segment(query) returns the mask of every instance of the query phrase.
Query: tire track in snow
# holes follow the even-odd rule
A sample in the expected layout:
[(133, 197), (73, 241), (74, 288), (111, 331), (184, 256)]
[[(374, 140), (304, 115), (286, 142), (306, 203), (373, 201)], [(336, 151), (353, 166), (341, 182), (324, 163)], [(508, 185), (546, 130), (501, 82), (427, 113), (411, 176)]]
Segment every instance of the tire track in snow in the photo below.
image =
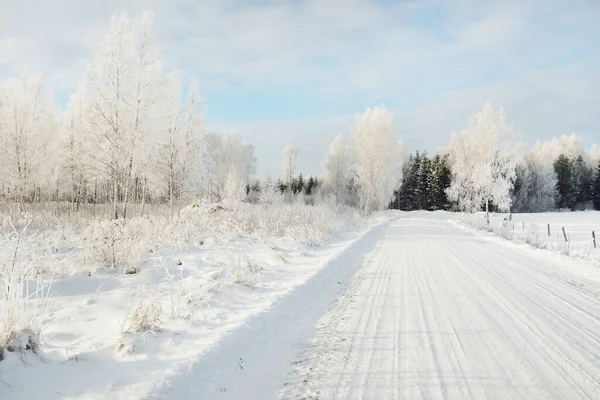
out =
[[(548, 259), (538, 260), (539, 252), (482, 241), (446, 222), (430, 218), (414, 219), (399, 219), (390, 226), (369, 263), (350, 291), (352, 301), (343, 302), (326, 317), (315, 341), (314, 352), (303, 369), (296, 372), (298, 376), (308, 378), (304, 385), (288, 387), (280, 398), (357, 399), (406, 399), (420, 398), (443, 399), (487, 398), (492, 399), (600, 399), (600, 312), (597, 299), (541, 272)], [(334, 343), (326, 338), (344, 336), (349, 340)], [(345, 320), (345, 325), (335, 325), (338, 320)], [(313, 366), (320, 370), (306, 374)], [(331, 374), (340, 378), (332, 381)]]

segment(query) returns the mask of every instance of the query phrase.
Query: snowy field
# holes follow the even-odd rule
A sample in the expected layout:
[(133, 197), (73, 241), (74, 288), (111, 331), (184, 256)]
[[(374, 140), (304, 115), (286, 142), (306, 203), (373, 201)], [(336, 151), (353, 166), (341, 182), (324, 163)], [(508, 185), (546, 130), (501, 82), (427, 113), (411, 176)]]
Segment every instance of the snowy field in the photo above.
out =
[[(389, 216), (374, 217), (366, 222), (350, 209), (280, 204), (267, 207), (239, 205), (239, 209), (228, 210), (211, 206), (183, 209), (181, 218), (171, 222), (163, 218), (136, 218), (126, 221), (89, 220), (71, 224), (66, 218), (61, 226), (49, 215), (25, 222), (4, 218), (1, 251), (2, 277), (7, 285), (24, 281), (29, 302), (7, 301), (2, 305), (4, 329), (14, 325), (32, 328), (36, 355), (28, 350), (26, 330), (22, 338), (4, 338), (22, 346), (23, 352), (4, 351), (0, 369), (0, 399), (99, 398), (143, 398), (160, 387), (167, 387), (170, 379), (185, 370), (229, 332), (239, 328), (252, 316), (268, 309), (280, 298), (308, 280), (337, 255)], [(14, 262), (21, 274), (7, 274)]]
[[(582, 211), (580, 212), (556, 212), (534, 213), (520, 213), (512, 214), (512, 221), (506, 222), (509, 217), (508, 213), (496, 213), (490, 214), (491, 227), (486, 226), (484, 213), (459, 216), (458, 219), (468, 224), (484, 230), (493, 230), (495, 234), (513, 240), (525, 242), (539, 248), (546, 249), (600, 264), (600, 211)], [(596, 236), (596, 247), (594, 247), (593, 231)], [(548, 224), (550, 233), (548, 235)], [(565, 233), (567, 238), (565, 242)]]

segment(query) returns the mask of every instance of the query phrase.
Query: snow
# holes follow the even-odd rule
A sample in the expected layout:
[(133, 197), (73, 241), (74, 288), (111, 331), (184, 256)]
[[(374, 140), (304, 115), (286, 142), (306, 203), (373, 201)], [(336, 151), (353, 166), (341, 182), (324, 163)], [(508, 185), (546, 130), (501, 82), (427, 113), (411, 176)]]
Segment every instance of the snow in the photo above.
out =
[[(593, 266), (466, 229), (448, 221), (443, 213), (411, 213), (391, 224), (345, 296), (320, 321), (317, 336), (295, 362), (296, 367), (279, 394), (279, 398), (332, 399), (373, 399), (422, 398), (432, 399), (499, 398), (523, 399), (560, 398), (569, 399), (600, 398), (600, 369), (597, 362), (600, 352), (598, 327), (600, 322), (600, 270)], [(587, 280), (575, 274), (566, 279), (565, 274), (574, 269), (586, 269), (589, 273)]]
[[(492, 228), (499, 232), (503, 236), (519, 241), (523, 241), (537, 247), (560, 253), (567, 256), (574, 257), (600, 264), (600, 211), (582, 211), (575, 212), (518, 213), (512, 215), (512, 222), (504, 226), (505, 221), (510, 216), (505, 213), (492, 214), (490, 218)], [(486, 229), (481, 214), (461, 218), (470, 224), (474, 224), (478, 227)], [(594, 249), (592, 231), (596, 233), (596, 247)], [(563, 226), (567, 235), (567, 242), (564, 241)], [(550, 227), (550, 236), (548, 236), (548, 223)]]
[[(597, 264), (556, 251), (533, 247), (516, 239), (512, 241), (469, 227), (456, 219), (459, 215), (445, 212), (389, 212), (371, 220), (368, 226), (346, 232), (328, 245), (314, 246), (284, 238), (261, 241), (248, 238), (233, 239), (226, 248), (213, 242), (194, 249), (177, 263), (177, 257), (163, 257), (161, 264), (131, 276), (106, 272), (62, 278), (53, 284), (57, 295), (47, 321), (43, 357), (5, 352), (6, 359), (0, 362), (0, 399), (137, 399), (146, 398), (269, 399), (273, 398), (368, 399), (424, 398), (435, 399), (492, 398), (600, 398), (600, 268)], [(131, 295), (142, 287), (150, 300), (154, 289), (160, 292), (164, 314), (160, 329), (126, 337), (126, 344), (135, 344), (134, 353), (117, 352), (122, 326), (131, 305)], [(565, 225), (575, 245), (600, 218), (600, 212), (514, 214), (515, 228), (522, 221)], [(245, 263), (257, 259), (264, 268), (253, 287), (220, 282), (231, 278), (222, 267), (226, 263)], [(168, 319), (172, 307), (186, 313), (177, 295), (183, 291), (199, 294), (201, 305), (191, 318)], [(502, 225), (504, 214), (491, 214), (492, 223)]]
[[(337, 256), (377, 225), (386, 221), (390, 216), (373, 217), (367, 226), (353, 229), (340, 235), (328, 245), (318, 245), (286, 238), (234, 238), (224, 243), (207, 240), (199, 247), (192, 247), (189, 254), (161, 249), (137, 275), (122, 275), (113, 270), (100, 270), (91, 275), (81, 273), (57, 279), (52, 286), (54, 294), (50, 311), (45, 317), (45, 329), (42, 334), (43, 356), (5, 352), (5, 359), (0, 364), (0, 399), (29, 399), (74, 398), (80, 399), (144, 398), (152, 393), (163, 393), (170, 388), (169, 382), (196, 365), (203, 355), (228, 335), (243, 327), (252, 317), (273, 307), (278, 300), (309, 280)], [(123, 334), (132, 312), (132, 300), (141, 293), (138, 303), (155, 301), (162, 310), (160, 320), (154, 321), (160, 328), (133, 334)], [(252, 275), (245, 275), (249, 264), (258, 266)], [(118, 350), (120, 345), (133, 349), (131, 354)]]

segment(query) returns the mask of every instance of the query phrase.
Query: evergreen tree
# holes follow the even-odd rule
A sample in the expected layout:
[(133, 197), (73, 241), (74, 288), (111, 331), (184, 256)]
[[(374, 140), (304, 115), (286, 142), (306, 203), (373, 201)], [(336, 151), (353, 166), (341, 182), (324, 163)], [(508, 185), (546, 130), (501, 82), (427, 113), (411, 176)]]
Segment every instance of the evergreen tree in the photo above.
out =
[(418, 189), (418, 172), (420, 155), (419, 155), (418, 150), (415, 155), (410, 155), (408, 160), (403, 167), (403, 181), (397, 193), (397, 205), (400, 210), (409, 211), (415, 209), (415, 200)]
[(574, 169), (576, 178), (577, 190), (578, 194), (577, 196), (576, 203), (579, 207), (584, 208), (586, 204), (591, 201), (591, 194), (593, 175), (593, 170), (587, 166), (587, 165), (580, 154), (574, 162)]
[(310, 176), (305, 189), (305, 194), (307, 195), (311, 195), (312, 193), (313, 187), (315, 183), (314, 177)]
[(433, 172), (431, 162), (425, 151), (420, 156), (418, 168), (418, 193), (415, 202), (415, 208), (422, 210), (431, 210), (433, 205)]
[(296, 186), (294, 192), (295, 194), (300, 193), (304, 190), (304, 186), (305, 184), (302, 173), (300, 173), (298, 178), (296, 182)]
[(446, 210), (450, 209), (450, 203), (447, 196), (446, 191), (450, 186), (451, 180), (451, 172), (448, 163), (448, 156), (446, 155), (442, 157), (440, 155), (436, 155), (433, 161), (433, 201), (432, 210)]
[(593, 206), (595, 210), (600, 210), (600, 161), (596, 167), (595, 174), (592, 185), (592, 200)]
[(557, 190), (557, 196), (556, 205), (559, 209), (563, 208), (574, 209), (579, 195), (578, 190), (578, 181), (577, 176), (574, 170), (574, 166), (572, 160), (567, 157), (562, 153), (554, 163), (554, 169), (556, 174), (557, 182), (556, 186)]

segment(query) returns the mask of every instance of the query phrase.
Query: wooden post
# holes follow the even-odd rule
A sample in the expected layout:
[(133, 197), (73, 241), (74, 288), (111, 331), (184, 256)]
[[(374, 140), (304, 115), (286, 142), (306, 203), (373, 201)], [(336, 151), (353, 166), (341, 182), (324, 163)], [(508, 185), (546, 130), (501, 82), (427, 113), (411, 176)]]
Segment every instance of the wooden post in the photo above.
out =
[(551, 233), (550, 224), (547, 224), (548, 237), (551, 237)]
[(564, 227), (563, 225), (562, 230), (565, 242), (568, 242), (568, 240), (566, 232)]
[(524, 232), (524, 220), (522, 223), (522, 229)]
[(597, 247), (596, 240), (595, 231), (592, 231), (593, 243), (595, 249)]

